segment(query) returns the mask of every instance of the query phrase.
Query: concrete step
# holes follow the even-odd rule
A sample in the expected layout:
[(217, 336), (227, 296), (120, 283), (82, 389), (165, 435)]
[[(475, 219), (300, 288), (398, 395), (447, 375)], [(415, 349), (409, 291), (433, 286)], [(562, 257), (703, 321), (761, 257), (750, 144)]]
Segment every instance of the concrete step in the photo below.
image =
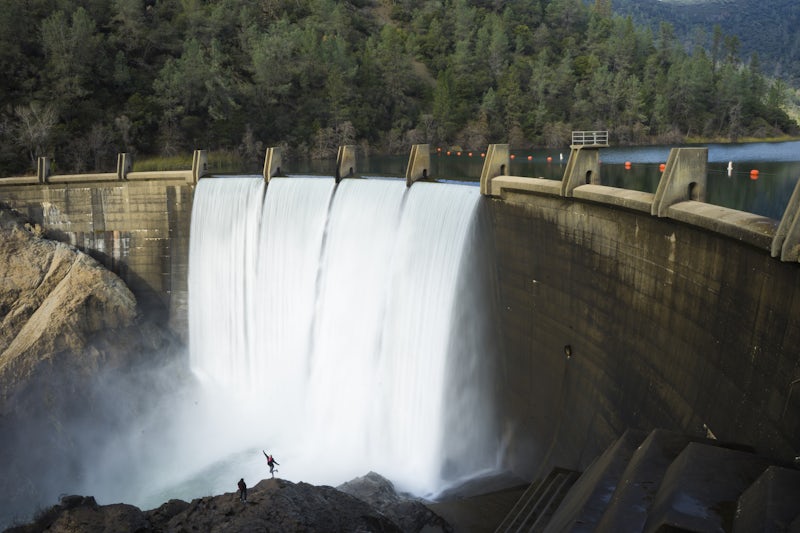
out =
[(732, 531), (738, 499), (771, 464), (768, 460), (751, 453), (705, 444), (690, 442), (667, 469), (656, 494), (643, 529), (647, 533), (668, 530), (709, 531)]
[(670, 465), (693, 439), (686, 435), (660, 429), (656, 429), (649, 434), (645, 440), (634, 453), (621, 476), (620, 480), (607, 508), (597, 526), (596, 532), (610, 533), (642, 531), (651, 506), (666, 471)]
[(523, 485), (494, 491), (490, 493), (428, 504), (427, 506), (448, 522), (453, 527), (454, 533), (487, 533), (494, 532), (498, 524), (510, 511), (526, 490), (527, 485)]
[(753, 531), (768, 533), (787, 532), (800, 532), (800, 471), (778, 466), (771, 466), (739, 497), (733, 529), (733, 533), (747, 533)]
[(431, 509), (445, 519), (453, 528), (454, 533), (486, 533), (493, 532), (501, 521), (510, 511), (531, 483), (509, 472), (492, 472), (466, 480), (462, 480), (437, 495), (437, 501), (425, 504)]
[(758, 455), (746, 446), (656, 429), (642, 439), (643, 432), (628, 431), (593, 463), (575, 484), (547, 525), (546, 532), (583, 531), (614, 532), (715, 531), (740, 533), (752, 531), (800, 531), (800, 471), (790, 465), (775, 466), (773, 461)]
[(580, 473), (555, 467), (546, 478), (531, 484), (496, 530), (504, 532), (541, 532), (549, 521), (563, 499), (579, 476)]
[(591, 464), (574, 485), (544, 530), (546, 532), (573, 531), (594, 531), (604, 513), (621, 477), (633, 454), (648, 435), (645, 431), (629, 429), (596, 460)]

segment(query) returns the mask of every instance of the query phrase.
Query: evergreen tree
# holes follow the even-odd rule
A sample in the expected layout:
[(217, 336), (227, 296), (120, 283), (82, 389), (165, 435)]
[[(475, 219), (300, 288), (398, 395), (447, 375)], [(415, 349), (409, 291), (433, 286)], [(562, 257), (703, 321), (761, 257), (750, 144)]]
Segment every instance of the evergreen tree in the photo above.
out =
[(765, 77), (760, 54), (740, 61), (741, 41), (715, 25), (710, 35), (695, 33), (695, 46), (690, 51), (671, 24), (664, 23), (654, 30), (612, 13), (610, 0), (513, 0), (506, 2), (483, 0), (399, 0), (379, 5), (357, 0), (33, 0), (7, 3), (0, 12), (0, 63), (6, 76), (0, 81), (0, 173), (29, 169), (37, 155), (55, 156), (64, 170), (107, 167), (121, 149), (141, 155), (186, 152), (194, 148), (236, 150), (253, 155), (259, 146), (284, 142), (298, 154), (332, 155), (338, 143), (360, 142), (380, 151), (406, 150), (411, 140), (444, 143), (510, 142), (513, 146), (566, 143), (570, 128), (609, 128), (613, 142), (679, 142), (689, 136), (732, 139), (798, 133), (798, 126), (783, 110), (788, 87)]

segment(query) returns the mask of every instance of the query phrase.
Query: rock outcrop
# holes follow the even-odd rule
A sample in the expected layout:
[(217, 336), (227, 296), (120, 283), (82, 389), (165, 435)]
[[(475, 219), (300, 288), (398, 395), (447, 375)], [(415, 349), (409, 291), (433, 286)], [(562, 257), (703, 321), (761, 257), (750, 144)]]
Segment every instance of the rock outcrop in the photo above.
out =
[(450, 529), (447, 522), (427, 507), (420, 500), (399, 495), (390, 481), (374, 472), (369, 472), (368, 474), (340, 485), (338, 489), (359, 499), (380, 510), (404, 531), (446, 531)]
[(8, 210), (0, 209), (0, 385), (0, 414), (6, 413), (13, 404), (10, 398), (28, 388), (31, 383), (66, 363), (73, 375), (95, 375), (101, 366), (130, 364), (133, 357), (168, 348), (171, 340), (166, 332), (140, 318), (135, 298), (124, 282), (89, 256), (65, 244), (41, 238), (41, 230), (22, 221)]
[(181, 345), (167, 330), (144, 319), (138, 309), (136, 299), (124, 282), (91, 257), (68, 245), (43, 238), (41, 229), (26, 222), (9, 210), (0, 208), (0, 436), (0, 455), (4, 458), (0, 471), (0, 525), (25, 511), (55, 500), (53, 493), (44, 489), (47, 480), (80, 475), (80, 466), (74, 458), (87, 453), (76, 425), (92, 419), (108, 419), (110, 424), (119, 423), (120, 410), (98, 394), (97, 385), (165, 355), (177, 353)]
[[(238, 494), (234, 492), (196, 499), (191, 502), (172, 500), (148, 512), (126, 504), (98, 505), (93, 497), (73, 496), (62, 498), (61, 503), (45, 511), (32, 523), (10, 529), (7, 533), (32, 533), (46, 530), (53, 533), (82, 532), (154, 532), (183, 531), (228, 532), (257, 531), (266, 532), (312, 531), (407, 532), (425, 531), (431, 533), (451, 531), (450, 525), (418, 502), (406, 502), (418, 504), (428, 518), (422, 519), (420, 514), (416, 514), (416, 523), (403, 522), (358, 498), (328, 486), (315, 486), (304, 483), (294, 483), (280, 479), (267, 479), (248, 489), (246, 504), (240, 501)], [(361, 485), (359, 490), (375, 496), (373, 489), (380, 485), (380, 498), (383, 504), (394, 506), (404, 501), (396, 494), (388, 481), (370, 472), (369, 481), (365, 486), (363, 477), (350, 483), (351, 488)]]

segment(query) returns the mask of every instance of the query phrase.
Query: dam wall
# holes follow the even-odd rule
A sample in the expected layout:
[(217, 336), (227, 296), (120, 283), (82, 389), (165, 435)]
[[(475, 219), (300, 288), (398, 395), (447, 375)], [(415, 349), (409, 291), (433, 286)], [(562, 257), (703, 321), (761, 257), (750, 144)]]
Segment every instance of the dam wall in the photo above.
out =
[(685, 198), (651, 194), (594, 185), (589, 181), (570, 187), (551, 180), (499, 176), (484, 184), (494, 231), (505, 354), (497, 381), (502, 401), (504, 438), (508, 445), (508, 466), (529, 479), (541, 478), (552, 466), (582, 470), (628, 428), (663, 428), (753, 447), (756, 452), (790, 462), (800, 453), (800, 265), (770, 255), (779, 222), (689, 199), (703, 187), (691, 178), (681, 190)]
[(136, 296), (142, 311), (156, 320), (168, 321), (170, 328), (182, 338), (187, 339), (188, 287), (187, 282), (190, 222), (195, 182), (206, 171), (205, 154), (196, 150), (192, 169), (181, 171), (147, 172), (131, 172), (128, 160), (120, 156), (120, 167), (117, 173), (69, 175), (49, 175), (47, 161), (40, 160), (38, 176), (6, 178), (0, 179), (0, 203), (21, 213), (33, 223), (41, 226), (46, 237), (70, 244), (92, 256), (123, 279)]
[[(592, 146), (576, 148), (574, 169), (560, 181), (510, 176), (507, 146), (492, 145), (485, 165), (480, 188), (493, 225), (503, 355), (498, 363), (497, 387), (508, 467), (529, 479), (542, 477), (552, 465), (581, 471), (627, 428), (664, 428), (751, 446), (758, 452), (789, 461), (800, 455), (800, 266), (797, 262), (800, 239), (800, 195), (796, 192), (781, 222), (703, 203), (705, 163), (702, 152), (692, 151), (670, 160), (656, 194), (600, 186)], [(94, 256), (128, 283), (148, 315), (167, 318), (172, 329), (186, 338), (189, 233), (194, 184), (202, 171), (155, 174), (123, 172), (93, 180), (92, 176), (0, 179), (0, 202), (18, 210), (43, 227), (49, 237), (72, 244)], [(427, 177), (426, 146), (414, 149), (424, 160), (409, 162), (408, 183)], [(269, 152), (263, 178), (279, 172), (280, 154)], [(354, 162), (340, 154), (339, 177), (353, 173)]]

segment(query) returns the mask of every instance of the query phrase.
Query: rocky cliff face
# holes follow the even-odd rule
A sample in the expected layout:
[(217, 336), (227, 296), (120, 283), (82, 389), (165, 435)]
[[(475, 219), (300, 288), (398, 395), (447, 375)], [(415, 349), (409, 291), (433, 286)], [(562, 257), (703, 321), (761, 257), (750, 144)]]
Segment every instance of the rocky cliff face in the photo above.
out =
[(151, 325), (140, 320), (134, 296), (121, 280), (90, 257), (65, 244), (40, 238), (38, 228), (23, 223), (7, 210), (0, 210), (0, 381), (3, 385), (0, 409), (9, 407), (8, 401), (13, 393), (22, 389), (41, 372), (46, 372), (64, 358), (80, 373), (91, 373), (106, 363), (127, 364), (133, 351), (163, 348), (169, 339)]
[(118, 423), (124, 410), (137, 407), (109, 402), (107, 396), (100, 397), (97, 385), (104, 379), (122, 375), (131, 369), (178, 350), (179, 345), (166, 330), (143, 319), (133, 295), (121, 280), (90, 257), (67, 245), (42, 238), (40, 229), (26, 223), (9, 210), (0, 209), (0, 436), (0, 454), (4, 459), (0, 466), (0, 525), (37, 507), (56, 500), (59, 481), (80, 476), (79, 456), (85, 456), (87, 443), (81, 438), (87, 433), (78, 428), (88, 420), (106, 420), (108, 428)]

